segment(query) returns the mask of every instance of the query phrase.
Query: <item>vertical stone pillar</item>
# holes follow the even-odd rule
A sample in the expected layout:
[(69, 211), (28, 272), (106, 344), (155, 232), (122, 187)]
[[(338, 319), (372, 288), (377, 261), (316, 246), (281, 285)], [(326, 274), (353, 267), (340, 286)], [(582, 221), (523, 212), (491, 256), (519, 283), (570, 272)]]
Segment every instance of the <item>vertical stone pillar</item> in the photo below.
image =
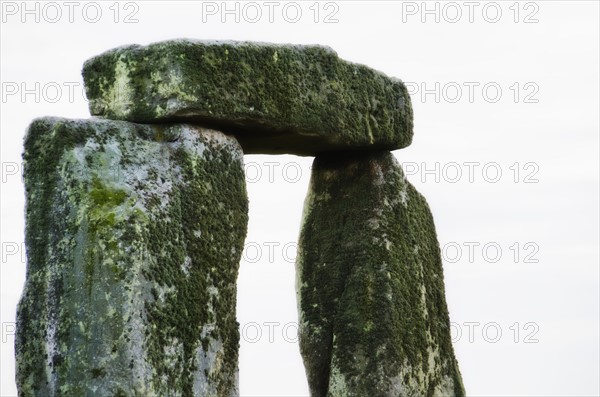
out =
[(25, 139), (26, 237), (28, 264), (26, 285), (18, 309), (18, 332), (16, 340), (17, 384), (21, 396), (238, 396), (237, 373), (239, 334), (235, 316), (237, 271), (247, 227), (247, 202), (241, 149), (235, 140), (215, 131), (184, 125), (154, 126), (104, 120), (81, 121), (46, 118), (33, 121)]
[(399, 165), (390, 152), (347, 153), (317, 156), (314, 162), (308, 195), (306, 199), (297, 262), (297, 288), (300, 319), (300, 345), (312, 397), (381, 396), (463, 396), (464, 391), (459, 370), (454, 356), (444, 292), (442, 264), (432, 216), (425, 200), (406, 180)]

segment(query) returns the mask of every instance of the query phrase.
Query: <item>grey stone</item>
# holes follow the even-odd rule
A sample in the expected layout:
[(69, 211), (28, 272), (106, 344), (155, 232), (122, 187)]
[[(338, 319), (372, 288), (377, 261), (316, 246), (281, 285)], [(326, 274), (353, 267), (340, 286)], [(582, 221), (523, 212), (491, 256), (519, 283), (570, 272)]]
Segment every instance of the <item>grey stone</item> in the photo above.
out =
[(442, 264), (433, 219), (426, 201), (406, 180), (399, 165), (390, 152), (374, 152), (318, 156), (314, 162), (308, 195), (306, 199), (297, 260), (297, 283), (300, 345), (312, 397), (461, 396), (465, 394), (451, 342), (449, 318), (445, 299)]
[(111, 50), (87, 61), (82, 69), (91, 114), (108, 118), (145, 123), (183, 121), (214, 127), (235, 135), (246, 153), (313, 155), (330, 151), (373, 149), (396, 149), (408, 146), (412, 141), (413, 118), (410, 98), (404, 83), (365, 66), (344, 61), (330, 48), (316, 45), (284, 45), (248, 42), (207, 42), (187, 40), (172, 40), (144, 46), (132, 45)]
[(18, 309), (16, 342), (17, 384), (21, 396), (238, 396), (237, 375), (239, 333), (235, 315), (237, 271), (246, 232), (247, 204), (241, 148), (235, 140), (219, 132), (186, 125), (154, 126), (115, 121), (45, 118), (34, 121), (27, 132), (24, 155), (26, 203), (27, 280)]

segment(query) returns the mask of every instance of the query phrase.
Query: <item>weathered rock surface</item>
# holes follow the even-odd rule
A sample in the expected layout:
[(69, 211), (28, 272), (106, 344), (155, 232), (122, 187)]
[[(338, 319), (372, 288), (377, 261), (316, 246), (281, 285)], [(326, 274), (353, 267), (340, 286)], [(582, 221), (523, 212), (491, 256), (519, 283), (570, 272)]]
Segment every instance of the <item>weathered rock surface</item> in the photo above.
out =
[(89, 120), (85, 121), (45, 118), (33, 122), (26, 135), (24, 158), (27, 202), (26, 237), (28, 262), (26, 286), (18, 308), (18, 332), (16, 340), (17, 382), (20, 396), (237, 396), (238, 325), (235, 317), (236, 277), (247, 226), (247, 203), (241, 149), (236, 141), (219, 132), (185, 125), (159, 126), (139, 125), (118, 121)]
[(449, 319), (445, 299), (441, 258), (432, 216), (425, 200), (405, 179), (400, 166), (389, 151), (317, 157), (313, 165), (312, 177), (305, 205), (297, 262), (297, 287), (300, 318), (300, 345), (312, 396), (346, 397), (423, 396), (463, 396), (464, 391), (450, 336)]
[(380, 148), (391, 150), (408, 146), (412, 138), (413, 119), (410, 98), (403, 83), (367, 67), (342, 60), (329, 47), (272, 44), (245, 42), (206, 42), (186, 40), (176, 40), (156, 43), (146, 46), (132, 45), (111, 50), (87, 61), (84, 66), (83, 75), (91, 114), (115, 119), (147, 123), (181, 120), (216, 127), (220, 130), (234, 134), (246, 153), (282, 153), (309, 155), (330, 151)]

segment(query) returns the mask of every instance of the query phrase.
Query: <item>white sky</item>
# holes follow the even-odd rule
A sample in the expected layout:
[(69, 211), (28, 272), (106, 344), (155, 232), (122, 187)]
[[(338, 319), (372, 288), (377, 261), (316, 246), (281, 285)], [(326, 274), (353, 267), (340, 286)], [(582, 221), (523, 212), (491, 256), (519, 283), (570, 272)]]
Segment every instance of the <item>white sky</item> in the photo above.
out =
[[(24, 282), (25, 264), (22, 258), (24, 192), (19, 173), (23, 133), (32, 118), (47, 115), (81, 118), (90, 116), (82, 92), (81, 66), (86, 59), (113, 47), (131, 43), (143, 44), (171, 38), (224, 39), (329, 45), (347, 60), (363, 63), (410, 83), (415, 114), (415, 135), (412, 147), (394, 152), (414, 184), (427, 197), (434, 214), (444, 258), (447, 295), (457, 355), (468, 395), (599, 395), (598, 147), (599, 143), (599, 3), (595, 1), (477, 2), (472, 3), (368, 1), (239, 3), (226, 3), (233, 13), (223, 14), (223, 2), (159, 1), (114, 2), (26, 3), (33, 13), (24, 13), (22, 2), (2, 3), (1, 62), (2, 97), (0, 123), (2, 173), (0, 303), (0, 396), (15, 396), (13, 334), (15, 310)], [(246, 156), (251, 211), (247, 247), (240, 269), (237, 317), (242, 327), (240, 374), (241, 396), (307, 396), (308, 390), (295, 336), (296, 312), (293, 257), (312, 159), (289, 156)]]

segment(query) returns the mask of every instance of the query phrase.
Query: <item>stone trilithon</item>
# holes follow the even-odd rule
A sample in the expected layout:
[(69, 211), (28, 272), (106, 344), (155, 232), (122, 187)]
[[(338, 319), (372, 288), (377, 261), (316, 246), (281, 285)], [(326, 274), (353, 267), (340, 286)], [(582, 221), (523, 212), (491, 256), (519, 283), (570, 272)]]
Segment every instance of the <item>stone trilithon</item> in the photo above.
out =
[(300, 237), (297, 270), (300, 347), (312, 396), (461, 396), (465, 394), (451, 343), (440, 254), (432, 216), (424, 198), (407, 182), (391, 151), (411, 144), (413, 120), (410, 98), (403, 83), (365, 66), (343, 61), (328, 47), (241, 42), (211, 42), (175, 40), (145, 46), (126, 46), (109, 51), (85, 62), (83, 74), (92, 120), (71, 120), (47, 117), (35, 120), (26, 133), (24, 154), (26, 198), (27, 279), (18, 309), (16, 346), (17, 384), (20, 396), (239, 396), (238, 369), (239, 326), (236, 320), (236, 277), (246, 234), (248, 206), (243, 169), (243, 153), (315, 155)]

